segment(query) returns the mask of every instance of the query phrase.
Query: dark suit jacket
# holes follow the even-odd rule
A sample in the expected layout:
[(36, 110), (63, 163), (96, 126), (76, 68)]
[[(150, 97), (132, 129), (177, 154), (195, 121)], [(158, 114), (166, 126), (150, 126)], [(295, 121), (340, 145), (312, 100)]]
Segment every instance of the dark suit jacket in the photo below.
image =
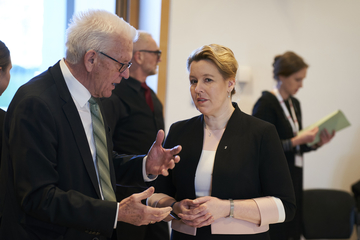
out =
[[(0, 232), (0, 239), (92, 239), (96, 236), (103, 240), (112, 235), (115, 219), (117, 203), (101, 200), (99, 188), (94, 165), (86, 135), (78, 112), (62, 75), (59, 62), (42, 74), (34, 78), (20, 88), (15, 95), (10, 105), (5, 119), (4, 144), (0, 177), (0, 215), (1, 219)], [(106, 127), (112, 185), (115, 190), (115, 181), (126, 184), (130, 182), (135, 182), (140, 185), (144, 184), (142, 176), (142, 156), (131, 161), (127, 158), (118, 157), (113, 163), (112, 157), (112, 146), (108, 127)]]
[(0, 109), (0, 169), (1, 167), (1, 157), (2, 145), (3, 129), (4, 121), (6, 113), (3, 109)]
[(124, 79), (118, 84), (116, 86), (111, 97), (103, 99), (104, 112), (112, 132), (112, 138), (115, 152), (126, 154), (146, 154), (154, 141), (158, 130), (164, 129), (163, 108), (161, 103), (152, 90), (151, 93), (154, 106), (154, 112), (152, 112), (145, 99), (144, 92), (139, 81), (130, 77), (128, 79)]
[[(144, 90), (141, 86), (141, 82), (131, 77), (127, 79), (122, 79), (120, 83), (116, 85), (111, 97), (102, 99), (104, 113), (111, 129), (111, 134), (113, 142), (114, 151), (124, 154), (146, 154), (155, 140), (157, 133), (160, 129), (164, 129), (163, 108), (161, 103), (154, 92), (150, 89), (154, 107), (153, 113), (145, 100)], [(143, 239), (154, 239), (158, 240), (165, 239), (169, 239), (168, 223), (164, 222), (140, 226), (135, 226), (127, 223), (119, 222), (117, 226), (117, 232), (122, 240), (130, 239), (134, 240)], [(135, 193), (143, 192), (146, 188), (134, 188), (117, 186), (116, 198), (119, 201)]]
[[(286, 215), (286, 221), (292, 219), (295, 211), (295, 200), (289, 172), (286, 161), (279, 138), (273, 125), (270, 124), (241, 112), (242, 111), (234, 104), (235, 110), (229, 120), (216, 152), (212, 180), (212, 191), (211, 195), (223, 199), (248, 199), (266, 196), (273, 196), (279, 198), (283, 203)], [(199, 161), (203, 146), (204, 124), (203, 114), (191, 119), (178, 122), (172, 125), (165, 142), (165, 147), (181, 144), (183, 150), (179, 153), (181, 160), (171, 172), (168, 177), (159, 176), (155, 186), (159, 192), (165, 193), (173, 197), (178, 201), (188, 198), (191, 199), (196, 199), (194, 183), (196, 169)]]

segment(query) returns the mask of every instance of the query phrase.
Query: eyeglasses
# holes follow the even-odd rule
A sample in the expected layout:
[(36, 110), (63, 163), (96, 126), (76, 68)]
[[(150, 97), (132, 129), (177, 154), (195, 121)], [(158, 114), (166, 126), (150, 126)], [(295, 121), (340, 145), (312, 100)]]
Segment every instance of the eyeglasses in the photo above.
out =
[(161, 56), (162, 52), (161, 50), (152, 51), (148, 50), (139, 50), (139, 52), (145, 52), (157, 54), (158, 60)]
[(98, 52), (105, 56), (116, 62), (120, 64), (121, 66), (119, 70), (120, 73), (124, 72), (126, 69), (130, 68), (132, 64), (131, 62), (127, 63), (122, 63), (115, 59), (100, 51)]

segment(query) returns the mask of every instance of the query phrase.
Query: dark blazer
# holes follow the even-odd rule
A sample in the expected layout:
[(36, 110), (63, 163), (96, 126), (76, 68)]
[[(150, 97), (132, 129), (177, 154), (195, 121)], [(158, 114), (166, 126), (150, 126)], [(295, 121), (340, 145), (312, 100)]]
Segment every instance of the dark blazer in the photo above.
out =
[[(10, 105), (5, 119), (4, 134), (4, 144), (0, 177), (0, 239), (92, 239), (96, 237), (103, 240), (112, 236), (115, 220), (117, 203), (101, 200), (100, 192), (92, 156), (83, 126), (77, 109), (73, 101), (62, 74), (59, 62), (18, 89)], [(142, 156), (131, 161), (127, 158), (118, 157), (112, 162), (112, 146), (108, 128), (106, 126), (111, 178), (112, 184), (115, 190), (116, 181), (126, 184), (133, 182), (139, 185), (144, 184), (142, 176)]]
[[(291, 126), (285, 115), (283, 110), (276, 96), (271, 93), (265, 90), (257, 101), (254, 106), (253, 110), (252, 115), (265, 121), (272, 123), (276, 128), (278, 133), (281, 140), (288, 140), (294, 137), (294, 134)], [(302, 117), (301, 108), (299, 100), (294, 97), (290, 96), (293, 104), (297, 120), (298, 120), (300, 130), (303, 128), (302, 123)], [(295, 148), (290, 151), (284, 152), (289, 162), (291, 159), (293, 164), (293, 161), (295, 152)], [(301, 147), (301, 153), (306, 152), (313, 150), (314, 149), (310, 148), (304, 143)], [(285, 103), (289, 111), (290, 115), (292, 114), (290, 110), (289, 101), (286, 99)]]
[[(266, 196), (273, 196), (279, 198), (283, 203), (286, 215), (286, 221), (291, 220), (295, 211), (295, 200), (289, 172), (286, 161), (279, 138), (273, 125), (243, 113), (237, 106), (237, 104), (233, 103), (235, 110), (229, 120), (226, 128), (220, 141), (216, 152), (212, 180), (212, 190), (211, 195), (222, 199), (248, 199)], [(155, 186), (158, 191), (165, 193), (173, 197), (178, 201), (185, 199), (196, 199), (194, 183), (196, 170), (203, 147), (204, 125), (203, 114), (191, 119), (178, 122), (172, 125), (170, 129), (164, 145), (166, 147), (181, 144), (183, 150), (179, 153), (181, 160), (172, 171), (171, 169), (168, 177), (159, 176)]]
[[(290, 222), (279, 225), (270, 225), (270, 234), (272, 238), (277, 239), (289, 239), (287, 238), (300, 239), (302, 232), (302, 210), (303, 180), (303, 168), (295, 166), (295, 155), (297, 151), (295, 147), (285, 152), (285, 154), (288, 164), (296, 197), (297, 207), (296, 213), (294, 219)], [(258, 118), (268, 122), (274, 125), (282, 141), (288, 141), (295, 136), (294, 135), (292, 128), (276, 96), (268, 91), (263, 91), (261, 96), (257, 101), (253, 109), (252, 115)], [(302, 118), (300, 102), (295, 97), (289, 96), (293, 104), (297, 120), (298, 120), (300, 131), (302, 128)], [(315, 149), (309, 147), (305, 144), (300, 146), (300, 154), (314, 150)], [(289, 100), (284, 100), (290, 114), (292, 114), (290, 110)]]

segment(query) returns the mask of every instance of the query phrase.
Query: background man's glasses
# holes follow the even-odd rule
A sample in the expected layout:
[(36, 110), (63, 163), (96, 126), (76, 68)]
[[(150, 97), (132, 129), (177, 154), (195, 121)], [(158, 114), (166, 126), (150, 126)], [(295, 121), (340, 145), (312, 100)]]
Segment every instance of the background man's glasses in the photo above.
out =
[(157, 54), (158, 60), (161, 56), (161, 52), (162, 54), (161, 50), (152, 51), (148, 50), (139, 50), (139, 52), (146, 52), (150, 53)]
[(119, 70), (120, 73), (124, 72), (126, 69), (130, 68), (132, 64), (131, 62), (127, 63), (122, 63), (115, 59), (100, 51), (98, 52), (105, 56), (116, 62), (120, 64), (121, 66)]

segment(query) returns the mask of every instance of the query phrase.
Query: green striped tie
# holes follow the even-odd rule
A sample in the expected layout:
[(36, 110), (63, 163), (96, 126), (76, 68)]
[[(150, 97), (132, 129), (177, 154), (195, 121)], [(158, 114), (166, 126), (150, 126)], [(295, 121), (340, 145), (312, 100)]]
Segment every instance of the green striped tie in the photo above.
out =
[(101, 187), (104, 199), (110, 201), (116, 201), (114, 190), (113, 190), (110, 178), (110, 172), (108, 156), (106, 137), (104, 124), (100, 109), (95, 98), (91, 97), (89, 100), (90, 105), (91, 115), (93, 126), (93, 133), (95, 141), (96, 150), (97, 164)]

